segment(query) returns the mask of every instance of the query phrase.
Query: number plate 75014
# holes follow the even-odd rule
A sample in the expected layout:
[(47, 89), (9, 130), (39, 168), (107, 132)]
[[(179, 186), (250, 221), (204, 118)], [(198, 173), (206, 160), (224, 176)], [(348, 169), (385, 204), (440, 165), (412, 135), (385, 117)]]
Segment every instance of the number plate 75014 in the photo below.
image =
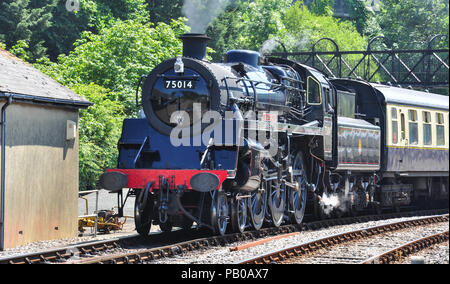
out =
[(166, 89), (193, 89), (195, 88), (195, 84), (193, 80), (165, 80), (164, 83)]

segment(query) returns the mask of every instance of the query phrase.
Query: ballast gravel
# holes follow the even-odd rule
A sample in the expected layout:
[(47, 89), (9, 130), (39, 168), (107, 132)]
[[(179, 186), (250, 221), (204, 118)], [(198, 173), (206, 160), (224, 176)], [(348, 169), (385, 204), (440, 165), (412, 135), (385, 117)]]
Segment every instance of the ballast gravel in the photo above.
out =
[[(236, 243), (222, 247), (216, 247), (179, 256), (158, 260), (151, 263), (158, 264), (232, 264), (264, 254), (280, 250), (284, 248), (290, 247), (332, 235), (339, 234), (350, 231), (388, 224), (391, 223), (417, 219), (418, 217), (400, 218), (378, 221), (374, 221), (349, 225), (336, 226), (331, 228), (322, 229), (315, 231), (310, 231), (300, 232), (300, 234), (279, 240), (272, 241), (268, 243), (236, 252), (230, 252), (230, 248), (235, 246), (244, 244), (250, 242), (244, 242)], [(447, 250), (447, 256), (433, 261), (433, 263), (448, 263), (448, 244), (444, 244)], [(448, 223), (444, 223), (440, 226), (448, 228)]]

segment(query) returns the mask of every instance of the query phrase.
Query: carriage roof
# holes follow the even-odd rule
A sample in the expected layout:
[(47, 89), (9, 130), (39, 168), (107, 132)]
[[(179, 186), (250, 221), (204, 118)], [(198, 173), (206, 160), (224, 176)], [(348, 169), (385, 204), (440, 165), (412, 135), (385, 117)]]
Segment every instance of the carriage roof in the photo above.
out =
[(386, 103), (391, 104), (398, 104), (415, 106), (427, 108), (432, 108), (445, 110), (449, 110), (449, 98), (448, 96), (431, 93), (420, 91), (404, 88), (395, 87), (386, 85), (376, 84), (371, 84), (373, 88), (383, 95)]

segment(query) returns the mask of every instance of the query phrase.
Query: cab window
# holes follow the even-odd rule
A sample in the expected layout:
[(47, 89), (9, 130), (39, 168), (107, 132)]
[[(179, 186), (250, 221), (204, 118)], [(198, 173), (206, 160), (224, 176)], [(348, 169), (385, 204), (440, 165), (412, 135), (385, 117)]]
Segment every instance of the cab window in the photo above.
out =
[(322, 104), (321, 94), (321, 90), (319, 82), (314, 79), (314, 78), (310, 76), (307, 80), (307, 100), (308, 104), (313, 105), (318, 105)]

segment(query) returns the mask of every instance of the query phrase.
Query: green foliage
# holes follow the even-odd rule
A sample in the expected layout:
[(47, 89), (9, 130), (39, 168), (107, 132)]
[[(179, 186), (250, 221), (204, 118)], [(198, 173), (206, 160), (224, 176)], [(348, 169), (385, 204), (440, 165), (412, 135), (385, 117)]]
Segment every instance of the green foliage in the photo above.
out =
[(322, 16), (332, 16), (334, 12), (334, 0), (313, 0), (310, 5), (310, 11), (314, 14)]
[(155, 23), (162, 22), (169, 24), (173, 19), (177, 19), (182, 17), (182, 11), (184, 0), (147, 0), (148, 6), (150, 13), (150, 18), (151, 22)]
[(80, 112), (79, 130), (80, 132), (79, 155), (80, 190), (86, 190), (95, 189), (99, 178), (106, 168), (112, 168), (116, 167), (118, 153), (116, 152), (117, 143), (120, 137), (124, 116), (124, 107), (118, 100), (117, 94), (95, 84), (90, 84), (86, 85), (78, 85), (73, 87), (74, 91), (95, 104), (89, 108)]
[(221, 60), (226, 51), (232, 49), (251, 49), (256, 50), (269, 38), (274, 36), (284, 28), (282, 21), (283, 13), (289, 6), (291, 1), (285, 0), (257, 0), (253, 1), (237, 1), (233, 4), (227, 7), (224, 13), (218, 17), (212, 25), (208, 29), (207, 34), (213, 39), (210, 45), (216, 52), (213, 59), (217, 60)]
[[(377, 21), (381, 28), (381, 34), (387, 37), (393, 43), (396, 48), (412, 49), (417, 48), (417, 49), (426, 48), (426, 44), (430, 40), (432, 36), (439, 34), (448, 34), (449, 4), (449, 0), (425, 0), (421, 1), (413, 0), (383, 0), (381, 4), (381, 11), (377, 17)], [(448, 47), (448, 40), (446, 43), (441, 44)]]
[(9, 51), (14, 55), (25, 61), (29, 60), (29, 57), (26, 50), (27, 48), (28, 50), (29, 46), (25, 41), (21, 40), (19, 40), (16, 45), (13, 46)]
[(47, 56), (54, 60), (62, 53), (66, 54), (73, 49), (73, 43), (80, 38), (82, 32), (88, 30), (92, 32), (96, 32), (102, 27), (110, 25), (117, 19), (127, 20), (130, 19), (141, 22), (146, 22), (150, 19), (148, 13), (146, 0), (79, 0), (79, 11), (67, 11), (66, 6), (67, 0), (5, 0), (0, 6), (0, 40), (4, 40), (7, 46), (11, 47), (21, 40), (27, 42), (30, 47), (26, 52), (31, 61)]
[(349, 9), (350, 19), (355, 25), (356, 28), (360, 34), (367, 34), (367, 30), (371, 21), (372, 17), (374, 16), (373, 12), (368, 9), (366, 5), (367, 5), (365, 1), (361, 0), (345, 0), (345, 3), (348, 9)]
[[(341, 50), (363, 50), (367, 47), (367, 42), (365, 38), (361, 36), (351, 22), (347, 21), (340, 21), (334, 17), (316, 15), (309, 11), (307, 7), (301, 3), (298, 3), (287, 9), (283, 19), (286, 29), (284, 34), (279, 34), (290, 50), (310, 50), (316, 41), (324, 37), (332, 39), (336, 42)], [(336, 49), (329, 41), (323, 44), (319, 45), (317, 50), (332, 51)]]
[(21, 41), (19, 44), (23, 49), (25, 43), (30, 47), (22, 50), (24, 58), (31, 59), (39, 58), (45, 56), (47, 50), (44, 45), (44, 36), (45, 32), (51, 25), (52, 11), (56, 4), (57, 0), (5, 0), (0, 3), (0, 40), (4, 41), (7, 47), (11, 47)]
[(140, 76), (148, 73), (158, 64), (164, 60), (182, 53), (181, 42), (178, 37), (187, 30), (183, 20), (174, 21), (169, 25), (161, 23), (155, 26), (151, 24), (145, 24), (138, 21), (128, 20), (118, 20), (110, 26), (102, 28), (97, 34), (90, 32), (84, 32), (81, 37), (75, 44), (75, 49), (67, 56), (60, 56), (57, 65), (40, 60), (40, 68), (51, 75), (65, 85), (94, 83), (121, 94), (121, 99), (126, 106), (127, 113), (131, 115), (135, 109), (133, 105), (133, 94)]

